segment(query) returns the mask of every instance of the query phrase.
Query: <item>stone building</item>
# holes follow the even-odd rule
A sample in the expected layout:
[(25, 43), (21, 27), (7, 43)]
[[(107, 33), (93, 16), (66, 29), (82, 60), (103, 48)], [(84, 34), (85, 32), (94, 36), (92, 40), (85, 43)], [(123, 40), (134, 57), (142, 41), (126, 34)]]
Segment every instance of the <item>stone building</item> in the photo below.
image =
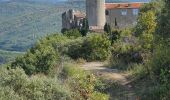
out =
[(104, 26), (106, 22), (105, 9), (105, 0), (86, 0), (86, 13), (89, 25), (89, 29), (92, 30), (98, 30), (103, 29)]
[(106, 10), (105, 14), (106, 16), (106, 22), (112, 26), (110, 27), (117, 28), (125, 28), (134, 26), (137, 22), (137, 18), (139, 13), (139, 10), (143, 3), (107, 3), (105, 4)]
[(62, 28), (65, 29), (80, 28), (82, 27), (83, 21), (83, 20), (86, 16), (86, 14), (82, 12), (73, 10), (74, 9), (71, 9), (67, 11), (62, 14)]
[(140, 7), (145, 3), (141, 2), (123, 3), (105, 3), (105, 0), (86, 0), (86, 14), (78, 11), (70, 10), (62, 14), (62, 24), (63, 28), (69, 29), (74, 28), (81, 28), (83, 19), (86, 18), (88, 19), (89, 27), (90, 30), (103, 30), (105, 23), (109, 23), (112, 28), (118, 28), (120, 29), (134, 26), (137, 22), (137, 19), (139, 12)]

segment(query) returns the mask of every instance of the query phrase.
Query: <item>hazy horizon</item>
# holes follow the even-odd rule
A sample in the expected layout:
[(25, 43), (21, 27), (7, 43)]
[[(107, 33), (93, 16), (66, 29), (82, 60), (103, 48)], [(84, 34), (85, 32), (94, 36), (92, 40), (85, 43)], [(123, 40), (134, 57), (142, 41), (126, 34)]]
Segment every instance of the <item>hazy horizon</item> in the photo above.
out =
[[(68, 1), (70, 0), (0, 0), (2, 2), (16, 1), (28, 1), (41, 2), (55, 3)], [(123, 2), (148, 2), (151, 0), (106, 0), (106, 2), (120, 2), (118, 1)], [(75, 0), (77, 1), (85, 1), (83, 0)], [(74, 0), (73, 0), (73, 1), (74, 1)]]

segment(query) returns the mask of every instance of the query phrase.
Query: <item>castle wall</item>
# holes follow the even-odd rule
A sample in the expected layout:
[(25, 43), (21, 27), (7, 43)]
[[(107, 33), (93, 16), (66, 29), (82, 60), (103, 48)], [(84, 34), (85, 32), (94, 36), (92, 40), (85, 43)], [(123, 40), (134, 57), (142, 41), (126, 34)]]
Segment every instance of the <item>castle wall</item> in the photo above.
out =
[(68, 29), (79, 28), (80, 29), (81, 28), (83, 23), (83, 19), (85, 18), (85, 14), (79, 11), (76, 11), (72, 9), (71, 9), (67, 11), (62, 14), (62, 28), (64, 29)]
[[(134, 26), (137, 22), (138, 12), (139, 9), (135, 9), (129, 8), (131, 9), (113, 9), (107, 10), (108, 15), (106, 15), (106, 22), (110, 24), (112, 26), (110, 27), (116, 28), (120, 28), (120, 29)], [(117, 24), (117, 26), (114, 25)]]
[(86, 0), (86, 13), (89, 25), (90, 26), (95, 26), (102, 27), (103, 28), (105, 24), (106, 20), (105, 11), (105, 0)]

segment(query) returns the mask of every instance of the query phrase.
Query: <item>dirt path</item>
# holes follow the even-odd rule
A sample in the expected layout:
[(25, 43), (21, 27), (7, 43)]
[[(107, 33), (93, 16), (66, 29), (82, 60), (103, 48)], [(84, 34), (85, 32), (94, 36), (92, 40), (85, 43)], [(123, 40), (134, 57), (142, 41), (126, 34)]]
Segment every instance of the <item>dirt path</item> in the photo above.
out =
[(99, 62), (89, 62), (81, 65), (84, 70), (91, 71), (96, 75), (99, 77), (103, 77), (102, 78), (111, 82), (115, 82), (120, 85), (120, 88), (114, 89), (115, 90), (110, 90), (111, 100), (138, 100), (137, 97), (136, 95), (135, 97), (135, 94), (133, 90), (133, 86), (129, 83), (132, 81), (128, 79), (128, 74), (126, 73), (124, 73), (116, 69), (111, 69), (104, 67), (103, 68), (104, 64), (105, 63)]

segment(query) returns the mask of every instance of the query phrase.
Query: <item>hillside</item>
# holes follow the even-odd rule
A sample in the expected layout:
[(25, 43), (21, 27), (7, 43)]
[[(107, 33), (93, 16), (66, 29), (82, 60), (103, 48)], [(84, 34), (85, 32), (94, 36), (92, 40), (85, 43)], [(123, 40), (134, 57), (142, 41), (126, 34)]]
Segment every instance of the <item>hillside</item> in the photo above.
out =
[(23, 54), (24, 53), (18, 52), (13, 52), (9, 51), (11, 52), (0, 50), (0, 65), (7, 62), (13, 61), (15, 58), (16, 57)]
[(9, 1), (11, 2), (6, 2), (0, 3), (0, 49), (12, 51), (24, 51), (32, 46), (37, 39), (48, 34), (56, 32), (59, 32), (61, 28), (61, 13), (68, 9), (71, 6), (60, 4), (62, 5), (56, 4), (57, 5), (51, 4), (40, 3), (32, 2), (27, 2), (21, 1), (23, 2), (15, 1)]

